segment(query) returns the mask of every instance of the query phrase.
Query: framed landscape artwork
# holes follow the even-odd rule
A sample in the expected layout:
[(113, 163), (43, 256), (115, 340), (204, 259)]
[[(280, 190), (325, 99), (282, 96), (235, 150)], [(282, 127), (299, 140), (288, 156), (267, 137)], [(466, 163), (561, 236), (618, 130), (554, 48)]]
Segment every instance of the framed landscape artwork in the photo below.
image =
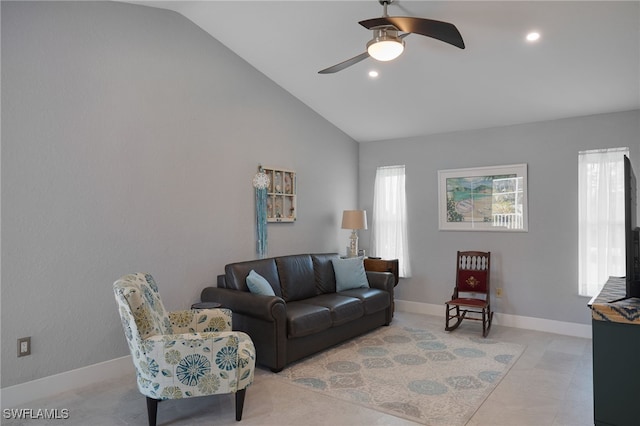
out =
[(527, 164), (516, 164), (512, 165), (445, 170), (438, 171), (439, 196), (439, 230), (494, 231), (528, 232), (527, 191)]

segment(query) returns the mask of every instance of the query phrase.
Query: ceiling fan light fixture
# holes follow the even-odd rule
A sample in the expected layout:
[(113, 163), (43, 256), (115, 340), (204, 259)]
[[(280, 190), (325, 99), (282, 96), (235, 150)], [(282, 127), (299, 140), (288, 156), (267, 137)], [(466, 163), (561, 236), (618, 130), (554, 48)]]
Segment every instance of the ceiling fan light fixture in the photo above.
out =
[(404, 47), (404, 40), (398, 37), (397, 32), (399, 31), (384, 28), (380, 29), (374, 29), (374, 38), (367, 43), (367, 51), (370, 56), (379, 61), (389, 61), (395, 59), (403, 53)]

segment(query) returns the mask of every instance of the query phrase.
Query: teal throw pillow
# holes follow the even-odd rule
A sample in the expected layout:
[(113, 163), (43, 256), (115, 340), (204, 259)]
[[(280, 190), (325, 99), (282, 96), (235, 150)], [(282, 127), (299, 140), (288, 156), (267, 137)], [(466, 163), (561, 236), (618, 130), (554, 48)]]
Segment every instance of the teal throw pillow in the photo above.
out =
[(336, 291), (338, 292), (358, 288), (369, 288), (369, 284), (366, 275), (362, 258), (358, 257), (353, 258), (341, 259), (332, 259), (332, 262), (336, 278)]
[(271, 296), (275, 296), (273, 289), (267, 280), (263, 277), (253, 270), (252, 269), (246, 279), (247, 286), (248, 286), (251, 293), (256, 294)]

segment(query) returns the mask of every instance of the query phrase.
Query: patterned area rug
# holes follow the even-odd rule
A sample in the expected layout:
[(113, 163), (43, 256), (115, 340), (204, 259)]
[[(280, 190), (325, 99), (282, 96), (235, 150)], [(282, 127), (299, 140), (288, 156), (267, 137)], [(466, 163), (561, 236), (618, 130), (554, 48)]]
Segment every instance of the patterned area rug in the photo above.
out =
[(475, 412), (512, 366), (525, 349), (522, 345), (498, 342), (490, 338), (460, 336), (433, 329), (422, 329), (393, 325), (384, 327), (289, 366), (275, 376), (340, 399), (363, 405), (373, 409), (431, 426), (465, 425)]

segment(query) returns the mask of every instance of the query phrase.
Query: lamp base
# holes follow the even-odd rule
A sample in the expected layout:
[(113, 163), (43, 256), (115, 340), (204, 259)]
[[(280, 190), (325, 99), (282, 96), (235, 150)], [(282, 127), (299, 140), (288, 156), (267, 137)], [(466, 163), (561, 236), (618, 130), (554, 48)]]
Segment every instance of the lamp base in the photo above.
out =
[(358, 238), (357, 231), (352, 229), (352, 233), (350, 237), (350, 242), (348, 254), (348, 257), (357, 257), (358, 255)]

